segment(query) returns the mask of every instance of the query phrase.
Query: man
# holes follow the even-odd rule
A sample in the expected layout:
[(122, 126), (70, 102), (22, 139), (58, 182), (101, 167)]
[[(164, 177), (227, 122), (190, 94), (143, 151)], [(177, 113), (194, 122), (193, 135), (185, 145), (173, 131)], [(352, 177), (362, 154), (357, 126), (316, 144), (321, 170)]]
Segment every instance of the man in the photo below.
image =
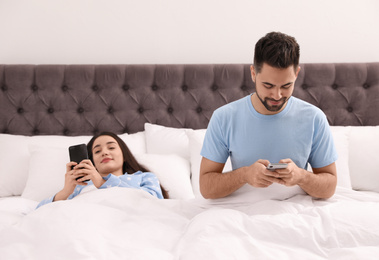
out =
[[(300, 53), (298, 44), (293, 37), (277, 32), (272, 32), (260, 39), (255, 45), (254, 64), (251, 68), (251, 75), (256, 87), (256, 92), (241, 99), (223, 106), (215, 111), (209, 123), (201, 152), (202, 158), (200, 170), (200, 190), (204, 198), (220, 198), (228, 196), (246, 184), (250, 185), (254, 188), (264, 188), (276, 183), (287, 186), (299, 186), (308, 194), (316, 198), (329, 198), (334, 194), (337, 181), (337, 175), (335, 163), (337, 155), (329, 125), (323, 112), (316, 107), (292, 96), (296, 79), (300, 71), (299, 62)], [(273, 171), (267, 170), (268, 163), (288, 163), (286, 168)], [(226, 161), (229, 155), (234, 169), (227, 173), (222, 173)], [(308, 162), (312, 166), (313, 172), (306, 171)]]

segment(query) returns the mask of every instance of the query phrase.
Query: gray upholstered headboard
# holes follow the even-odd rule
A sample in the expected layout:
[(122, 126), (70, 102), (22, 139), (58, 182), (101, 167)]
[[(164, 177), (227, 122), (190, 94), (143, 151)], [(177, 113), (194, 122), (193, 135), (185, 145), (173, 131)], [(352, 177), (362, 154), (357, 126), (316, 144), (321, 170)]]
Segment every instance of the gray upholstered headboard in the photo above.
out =
[[(108, 130), (119, 134), (124, 132), (133, 133), (143, 130), (145, 122), (180, 128), (206, 128), (213, 111), (220, 106), (254, 92), (254, 85), (251, 79), (249, 64), (172, 65), (0, 65), (0, 133), (27, 135), (91, 135), (97, 132)], [(325, 112), (331, 125), (379, 125), (379, 63), (316, 64), (301, 64), (302, 68), (296, 84), (294, 95), (319, 107)]]

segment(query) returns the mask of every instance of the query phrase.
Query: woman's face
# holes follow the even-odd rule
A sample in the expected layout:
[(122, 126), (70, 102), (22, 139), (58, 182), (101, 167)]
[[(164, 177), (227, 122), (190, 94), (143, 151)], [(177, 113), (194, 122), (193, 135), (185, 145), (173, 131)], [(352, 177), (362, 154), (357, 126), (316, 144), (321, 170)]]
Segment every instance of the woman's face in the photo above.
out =
[(93, 157), (94, 164), (98, 171), (102, 176), (106, 176), (110, 173), (115, 174), (113, 175), (119, 176), (124, 174), (122, 169), (123, 167), (123, 154), (121, 149), (117, 142), (114, 138), (110, 136), (104, 135), (105, 136), (100, 136), (94, 141), (92, 149)]

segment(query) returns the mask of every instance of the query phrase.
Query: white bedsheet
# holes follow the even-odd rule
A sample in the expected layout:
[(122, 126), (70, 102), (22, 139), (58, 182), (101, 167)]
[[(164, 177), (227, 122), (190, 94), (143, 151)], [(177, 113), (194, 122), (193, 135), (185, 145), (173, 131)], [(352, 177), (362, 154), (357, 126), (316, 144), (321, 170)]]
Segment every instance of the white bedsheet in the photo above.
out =
[(0, 198), (0, 235), (2, 229), (17, 223), (23, 217), (34, 210), (38, 203), (38, 202), (22, 198), (19, 196)]
[[(189, 259), (379, 259), (379, 195), (339, 189), (334, 197), (326, 201), (313, 199), (305, 195), (298, 195), (284, 201), (269, 200), (248, 204), (214, 204), (201, 200), (158, 200), (143, 191), (123, 188), (112, 188), (103, 190), (92, 190), (80, 195), (73, 200), (51, 203), (29, 213), (10, 211), (18, 216), (0, 230), (0, 255), (2, 259)], [(19, 202), (25, 204), (24, 211), (28, 211), (33, 202)]]

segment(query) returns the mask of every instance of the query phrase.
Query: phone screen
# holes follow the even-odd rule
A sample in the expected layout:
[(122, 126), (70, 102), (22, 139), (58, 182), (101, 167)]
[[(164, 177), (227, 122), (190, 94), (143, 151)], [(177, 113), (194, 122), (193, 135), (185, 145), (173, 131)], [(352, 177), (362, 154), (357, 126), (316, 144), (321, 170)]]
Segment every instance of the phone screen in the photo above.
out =
[[(70, 161), (77, 162), (75, 163), (80, 163), (82, 160), (90, 158), (88, 156), (87, 148), (86, 144), (80, 144), (78, 145), (70, 146), (69, 149)], [(75, 180), (77, 180), (82, 177), (80, 177)]]

